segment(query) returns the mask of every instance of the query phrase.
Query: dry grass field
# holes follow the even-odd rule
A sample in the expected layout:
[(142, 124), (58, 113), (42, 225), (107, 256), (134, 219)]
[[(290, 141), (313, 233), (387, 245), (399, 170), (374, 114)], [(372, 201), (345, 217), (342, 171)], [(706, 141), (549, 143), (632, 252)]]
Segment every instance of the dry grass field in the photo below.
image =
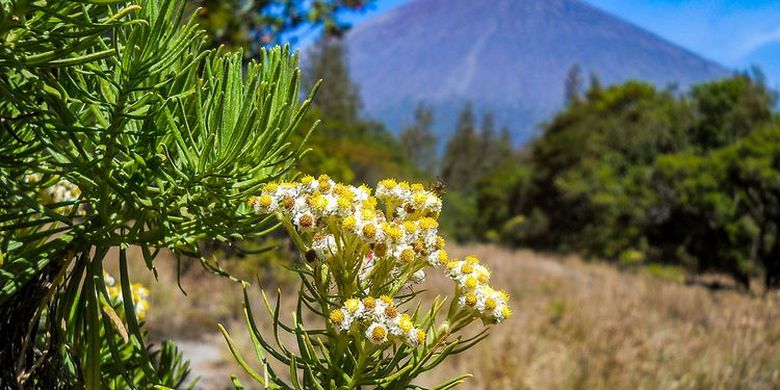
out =
[[(560, 258), (523, 251), (516, 252), (489, 246), (453, 248), (452, 256), (477, 254), (494, 270), (493, 284), (510, 291), (515, 315), (505, 323), (494, 328), (490, 337), (473, 350), (454, 358), (423, 380), (430, 385), (464, 371), (476, 375), (463, 388), (474, 389), (780, 389), (780, 298), (777, 294), (759, 295), (726, 290), (713, 291), (700, 286), (690, 286), (640, 272), (621, 272), (610, 266), (596, 263), (585, 263), (575, 258)], [(197, 374), (203, 377), (200, 389), (227, 389), (228, 373), (241, 371), (233, 363), (222, 340), (216, 336), (216, 322), (225, 323), (233, 335), (246, 344), (246, 333), (241, 317), (240, 286), (228, 280), (207, 275), (194, 263), (181, 282), (188, 296), (183, 296), (176, 287), (175, 262), (160, 265), (160, 283), (152, 283), (147, 272), (143, 277), (152, 288), (152, 303), (148, 321), (152, 338), (172, 338), (183, 343)], [(273, 269), (265, 272), (264, 282), (272, 289), (283, 287), (283, 298), (287, 305), (293, 306), (295, 287), (283, 270)], [(443, 279), (430, 277), (426, 284), (432, 293), (448, 293), (452, 286)], [(234, 265), (237, 274), (257, 271)], [(267, 276), (271, 273), (282, 276), (280, 283)], [(255, 290), (256, 311), (260, 312), (260, 299)], [(259, 316), (259, 323), (267, 323)]]

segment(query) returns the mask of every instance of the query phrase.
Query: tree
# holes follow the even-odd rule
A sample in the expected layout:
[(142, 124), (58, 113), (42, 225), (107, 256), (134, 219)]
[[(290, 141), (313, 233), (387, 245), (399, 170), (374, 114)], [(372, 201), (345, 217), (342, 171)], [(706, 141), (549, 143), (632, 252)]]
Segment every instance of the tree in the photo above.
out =
[(407, 159), (418, 168), (422, 172), (432, 176), (434, 172), (437, 161), (436, 148), (436, 137), (432, 130), (433, 120), (433, 111), (431, 107), (419, 102), (414, 111), (414, 124), (403, 129), (399, 138)]
[(478, 178), (478, 175), (482, 168), (482, 154), (480, 140), (477, 133), (472, 105), (466, 104), (460, 114), (455, 132), (448, 141), (442, 161), (442, 175), (448, 186), (456, 190), (469, 192)]
[(578, 102), (581, 98), (583, 86), (582, 69), (579, 64), (573, 64), (567, 73), (564, 85), (565, 94), (564, 94), (566, 103), (570, 104)]
[(303, 119), (305, 124), (321, 122), (317, 132), (309, 139), (315, 149), (305, 157), (300, 167), (303, 172), (314, 174), (325, 172), (340, 180), (347, 182), (373, 182), (388, 176), (411, 176), (412, 167), (407, 161), (397, 139), (385, 129), (381, 123), (360, 118), (359, 114), (361, 103), (359, 92), (350, 77), (344, 46), (338, 38), (323, 37), (310, 49), (304, 69), (303, 87), (318, 85), (320, 79), (324, 79), (313, 104), (311, 113)]
[[(193, 22), (181, 24), (185, 3), (181, 0), (145, 0), (135, 2), (86, 0), (75, 2), (2, 2), (0, 24), (0, 64), (0, 232), (0, 357), (0, 385), (4, 388), (33, 388), (178, 387), (187, 369), (171, 345), (154, 352), (147, 344), (137, 306), (141, 299), (128, 274), (128, 248), (139, 248), (146, 266), (153, 272), (157, 253), (163, 250), (197, 258), (212, 272), (225, 274), (199, 251), (199, 243), (206, 238), (225, 242), (259, 235), (275, 224), (268, 218), (254, 215), (244, 202), (267, 181), (285, 177), (300, 155), (300, 145), (290, 142), (311, 101), (300, 103), (298, 59), (287, 47), (260, 51), (259, 62), (244, 63), (242, 52), (204, 51), (202, 30)], [(118, 253), (120, 273), (115, 287), (105, 280), (103, 262)]]
[(294, 42), (320, 28), (328, 36), (338, 36), (351, 26), (340, 18), (344, 13), (364, 11), (375, 1), (373, 0), (194, 0), (189, 0), (191, 10), (202, 7), (201, 11), (198, 15), (198, 21), (208, 32), (208, 44), (212, 49), (223, 45), (233, 50), (242, 48), (248, 57), (256, 57), (259, 48), (287, 42)]
[(777, 100), (776, 93), (768, 89), (760, 72), (754, 70), (753, 74), (742, 74), (726, 79), (701, 84), (694, 87), (692, 93), (698, 115), (696, 124), (692, 130), (693, 141), (700, 149), (705, 150), (729, 145), (753, 131), (759, 128), (772, 119), (774, 106)]

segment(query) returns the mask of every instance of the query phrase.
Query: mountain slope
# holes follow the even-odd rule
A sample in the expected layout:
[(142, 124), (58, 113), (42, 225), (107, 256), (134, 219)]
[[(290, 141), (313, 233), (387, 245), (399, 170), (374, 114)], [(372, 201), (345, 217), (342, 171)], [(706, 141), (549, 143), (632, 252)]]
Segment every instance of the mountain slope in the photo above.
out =
[(499, 123), (506, 123), (513, 129), (515, 141), (525, 141), (538, 125), (563, 104), (565, 78), (572, 65), (579, 64), (586, 75), (593, 72), (606, 84), (633, 79), (643, 79), (660, 86), (676, 83), (683, 88), (700, 81), (726, 76), (729, 72), (720, 66), (578, 0), (414, 0), (407, 4), (355, 27), (346, 38), (352, 77), (360, 87), (366, 115), (379, 120), (396, 130), (410, 121), (413, 107), (419, 100), (431, 104), (436, 108), (438, 130), (443, 136), (452, 128), (459, 109), (469, 100), (481, 111), (489, 109), (495, 112)]

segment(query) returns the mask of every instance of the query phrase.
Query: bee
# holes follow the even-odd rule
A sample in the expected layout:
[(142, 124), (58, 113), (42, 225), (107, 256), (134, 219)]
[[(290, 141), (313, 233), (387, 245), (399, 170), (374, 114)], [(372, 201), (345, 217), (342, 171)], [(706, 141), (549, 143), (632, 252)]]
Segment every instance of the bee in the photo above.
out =
[(442, 196), (446, 193), (446, 189), (447, 185), (443, 178), (441, 176), (437, 176), (435, 180), (429, 187), (431, 192), (435, 193), (436, 195), (441, 197)]

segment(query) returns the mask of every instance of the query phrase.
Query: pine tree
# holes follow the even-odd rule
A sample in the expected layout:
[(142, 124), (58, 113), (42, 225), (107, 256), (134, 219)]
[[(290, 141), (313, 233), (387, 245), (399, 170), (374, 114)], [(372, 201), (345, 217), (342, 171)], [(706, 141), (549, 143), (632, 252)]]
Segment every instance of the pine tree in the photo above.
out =
[(449, 187), (461, 191), (470, 191), (477, 178), (481, 168), (481, 161), (483, 157), (480, 140), (476, 132), (475, 119), (471, 104), (467, 104), (461, 112), (455, 132), (449, 140), (446, 147), (446, 151), (442, 159), (442, 175)]
[(583, 88), (582, 69), (579, 64), (574, 64), (568, 71), (565, 81), (565, 100), (568, 105), (579, 101), (583, 92)]
[(304, 88), (309, 88), (315, 85), (320, 79), (325, 80), (315, 100), (313, 105), (329, 115), (325, 120), (333, 120), (345, 123), (351, 123), (357, 121), (361, 104), (358, 89), (351, 79), (349, 69), (346, 60), (346, 50), (340, 38), (324, 36), (312, 46), (307, 54), (307, 63), (305, 67), (303, 84)]
[(400, 141), (407, 159), (417, 167), (421, 171), (428, 174), (432, 174), (435, 168), (437, 162), (436, 149), (436, 137), (432, 130), (433, 120), (433, 111), (431, 107), (419, 102), (414, 111), (415, 124), (404, 128), (400, 136)]

